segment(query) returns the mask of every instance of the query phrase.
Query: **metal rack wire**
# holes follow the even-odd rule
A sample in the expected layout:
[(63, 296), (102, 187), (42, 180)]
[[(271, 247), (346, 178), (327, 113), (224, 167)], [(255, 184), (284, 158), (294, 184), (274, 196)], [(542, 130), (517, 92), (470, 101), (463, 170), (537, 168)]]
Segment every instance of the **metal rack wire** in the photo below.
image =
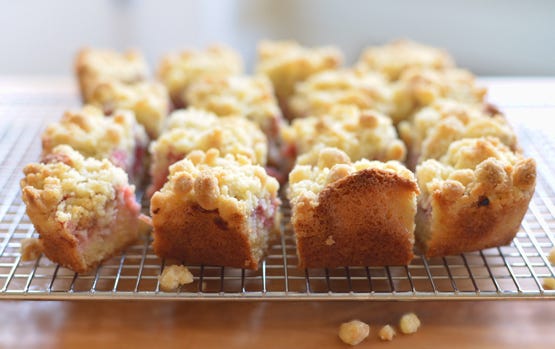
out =
[(373, 267), (355, 267), (332, 269), (298, 269), (294, 240), (288, 221), (288, 211), (284, 212), (281, 233), (271, 245), (268, 254), (257, 271), (209, 266), (188, 266), (196, 279), (175, 292), (161, 292), (158, 277), (165, 263), (153, 253), (149, 237), (109, 260), (89, 274), (77, 274), (53, 263), (43, 256), (33, 262), (22, 262), (19, 250), (22, 239), (37, 236), (33, 226), (26, 215), (19, 188), (22, 166), (39, 158), (39, 136), (47, 121), (57, 119), (65, 107), (76, 104), (74, 96), (65, 89), (46, 95), (0, 94), (0, 299), (155, 299), (254, 300), (369, 300), (466, 299), (555, 298), (555, 291), (543, 290), (542, 278), (555, 277), (554, 270), (546, 256), (555, 245), (555, 180), (553, 176), (555, 164), (555, 141), (546, 131), (518, 124), (521, 143), (526, 152), (537, 160), (539, 174), (536, 192), (520, 230), (511, 245), (449, 257), (426, 259), (418, 255), (409, 266)]

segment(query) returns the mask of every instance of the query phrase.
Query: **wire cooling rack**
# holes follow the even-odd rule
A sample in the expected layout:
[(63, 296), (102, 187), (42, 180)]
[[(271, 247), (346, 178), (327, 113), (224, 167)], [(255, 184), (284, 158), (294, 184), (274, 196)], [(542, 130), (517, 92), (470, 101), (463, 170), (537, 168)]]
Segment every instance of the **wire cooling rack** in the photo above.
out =
[(507, 246), (442, 258), (427, 259), (418, 255), (409, 266), (373, 267), (355, 267), (331, 269), (298, 269), (294, 239), (287, 219), (289, 212), (285, 211), (280, 234), (271, 245), (268, 254), (257, 271), (209, 266), (189, 266), (195, 281), (174, 292), (162, 292), (157, 278), (166, 264), (154, 254), (148, 236), (119, 255), (107, 260), (92, 273), (78, 274), (52, 263), (42, 255), (37, 261), (23, 262), (19, 252), (22, 239), (38, 236), (26, 215), (19, 188), (22, 166), (37, 159), (40, 152), (40, 135), (47, 122), (58, 119), (65, 108), (76, 106), (76, 98), (70, 85), (61, 84), (66, 87), (56, 89), (47, 84), (33, 94), (26, 88), (3, 90), (0, 83), (0, 299), (159, 299), (308, 300), (369, 300), (466, 299), (555, 298), (555, 291), (543, 290), (542, 278), (555, 277), (554, 269), (546, 257), (554, 246), (555, 216), (555, 142), (551, 132), (541, 127), (541, 119), (536, 125), (521, 116), (554, 114), (555, 107), (531, 110), (531, 106), (513, 108), (507, 112), (518, 120), (526, 120), (528, 124), (516, 123), (522, 146), (527, 154), (535, 158), (538, 164), (538, 177), (536, 193), (516, 238)]

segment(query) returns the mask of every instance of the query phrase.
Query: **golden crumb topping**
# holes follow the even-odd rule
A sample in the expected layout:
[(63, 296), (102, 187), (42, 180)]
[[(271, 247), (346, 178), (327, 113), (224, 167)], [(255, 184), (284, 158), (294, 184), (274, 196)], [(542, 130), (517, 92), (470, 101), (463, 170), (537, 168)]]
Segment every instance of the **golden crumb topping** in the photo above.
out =
[(361, 110), (352, 106), (338, 106), (333, 108), (326, 115), (308, 117), (294, 120), (292, 124), (281, 131), (284, 142), (295, 145), (297, 154), (306, 153), (316, 146), (320, 145), (338, 148), (347, 153), (352, 160), (366, 159), (386, 161), (391, 160), (404, 160), (406, 153), (405, 145), (398, 139), (395, 129), (391, 123), (391, 119), (375, 111), (367, 110)]
[(277, 198), (279, 185), (275, 179), (267, 174), (264, 168), (258, 165), (253, 165), (249, 158), (239, 155), (228, 154), (220, 157), (220, 152), (215, 149), (211, 149), (206, 152), (195, 150), (185, 158), (171, 166), (168, 181), (160, 191), (164, 193), (170, 192), (196, 203), (205, 210), (218, 210), (223, 219), (228, 220), (238, 213), (244, 216), (250, 214), (259, 204), (260, 198)]
[(396, 161), (381, 162), (364, 159), (352, 162), (346, 153), (336, 148), (326, 147), (317, 147), (310, 152), (299, 157), (295, 166), (289, 175), (289, 185), (287, 195), (293, 206), (300, 199), (306, 200), (307, 199), (314, 205), (317, 203), (319, 194), (326, 186), (352, 174), (367, 169), (376, 169), (391, 172), (401, 177), (414, 182), (415, 178), (412, 172)]
[(341, 340), (346, 344), (353, 346), (357, 345), (367, 338), (370, 332), (370, 326), (362, 321), (356, 320), (352, 320), (341, 324), (340, 326), (338, 335)]
[(316, 73), (323, 71), (337, 68), (341, 63), (343, 59), (342, 53), (338, 48), (330, 46), (313, 48), (306, 48), (293, 41), (261, 41), (258, 46), (258, 61), (256, 67), (256, 72), (263, 74), (269, 77), (273, 84), (278, 98), (285, 100), (294, 92), (294, 88), (296, 83), (303, 80)]
[(453, 68), (444, 70), (418, 69), (410, 69), (403, 73), (398, 81), (393, 88), (393, 99), (397, 109), (393, 116), (396, 121), (404, 120), (413, 112), (422, 106), (426, 106), (442, 99), (449, 99), (470, 104), (479, 104), (483, 103), (487, 90), (483, 87), (477, 86), (474, 75), (466, 70)]
[(26, 238), (21, 240), (21, 244), (20, 249), (21, 259), (23, 262), (36, 260), (43, 253), (44, 247), (40, 239), (36, 238)]
[(150, 145), (150, 152), (152, 156), (152, 165), (151, 170), (152, 174), (166, 170), (171, 164), (194, 150), (200, 150), (207, 151), (212, 148), (218, 149), (223, 155), (230, 154), (241, 154), (257, 164), (265, 165), (268, 151), (266, 137), (255, 124), (241, 117), (230, 117), (220, 118), (211, 113), (195, 109), (189, 109), (176, 111), (170, 115), (167, 126), (168, 130), (161, 135), (157, 140)]
[(437, 160), (446, 153), (449, 146), (454, 141), (465, 138), (496, 137), (513, 151), (517, 149), (517, 139), (516, 135), (504, 116), (499, 114), (491, 115), (485, 111), (483, 106), (467, 104), (449, 100), (442, 100), (422, 109), (413, 116), (410, 121), (400, 122), (399, 129), (401, 136), (420, 156), (421, 160), (432, 158)]
[(60, 121), (49, 125), (42, 135), (43, 157), (51, 153), (56, 146), (62, 144), (70, 145), (75, 150), (87, 157), (92, 157), (98, 159), (112, 159), (116, 164), (126, 167), (123, 163), (116, 161), (124, 155), (134, 156), (135, 146), (139, 143), (146, 143), (146, 134), (142, 126), (137, 124), (132, 111), (116, 110), (111, 117), (106, 117), (100, 109), (90, 105), (85, 105), (80, 111), (66, 111)]
[(552, 265), (555, 265), (555, 248), (551, 248), (553, 249), (549, 252), (548, 259)]
[(544, 278), (542, 282), (542, 287), (543, 285), (544, 290), (555, 290), (555, 278)]
[(148, 75), (148, 68), (145, 60), (141, 54), (137, 51), (132, 50), (122, 53), (110, 50), (106, 50), (85, 48), (78, 53), (75, 63), (75, 69), (80, 81), (83, 94), (87, 103), (96, 83), (102, 81), (115, 80), (124, 83), (133, 83), (144, 80)]
[(78, 152), (66, 145), (60, 145), (53, 149), (46, 159), (46, 163), (33, 163), (26, 166), (23, 171), (25, 175), (20, 184), (23, 191), (23, 199), (29, 209), (49, 212), (59, 222), (68, 227), (85, 230), (92, 227), (105, 227), (110, 225), (114, 219), (119, 201), (115, 199), (120, 195), (124, 195), (124, 190), (129, 190), (134, 194), (134, 186), (129, 186), (127, 174), (121, 169), (115, 166), (107, 160), (98, 160), (91, 158), (85, 158)]
[(321, 72), (313, 75), (303, 82), (297, 83), (294, 94), (289, 101), (289, 107), (292, 113), (296, 117), (302, 117), (320, 115), (329, 112), (334, 105), (352, 105), (362, 109), (375, 109), (387, 114), (391, 111), (391, 91), (388, 86), (387, 82), (381, 74), (366, 72), (362, 73), (351, 70), (344, 69), (342, 70), (333, 70)]
[(500, 202), (519, 198), (530, 194), (535, 189), (536, 167), (533, 159), (526, 159), (514, 153), (496, 138), (463, 139), (452, 143), (447, 152), (439, 161), (433, 160), (428, 160), (417, 166), (416, 173), (421, 192), (426, 195), (430, 195), (435, 191), (444, 191), (453, 201), (462, 196), (475, 197), (488, 194), (488, 203), (495, 201)]
[(416, 333), (421, 325), (421, 322), (417, 315), (413, 313), (407, 313), (402, 316), (400, 320), (399, 325), (400, 331), (404, 334), (411, 334)]
[(90, 103), (103, 109), (105, 113), (110, 113), (117, 109), (127, 109), (133, 111), (138, 122), (144, 126), (149, 136), (153, 139), (157, 138), (162, 129), (164, 121), (169, 111), (169, 97), (165, 86), (157, 82), (140, 82), (133, 84), (127, 84), (114, 80), (99, 83), (94, 89), (90, 99)]
[(230, 76), (232, 77), (212, 78), (204, 78), (193, 84), (186, 92), (186, 100), (188, 105), (215, 113), (219, 116), (242, 116), (247, 118), (255, 123), (268, 134), (277, 133), (277, 127), (281, 122), (282, 116), (276, 100), (274, 96), (273, 88), (270, 81), (265, 76)]
[(170, 266), (166, 266), (163, 271), (159, 277), (160, 284), (160, 288), (164, 291), (168, 292), (177, 290), (180, 286), (192, 283), (194, 280), (193, 276), (189, 269), (183, 265), (172, 265)]
[(379, 330), (378, 335), (378, 337), (383, 341), (392, 341), (395, 336), (396, 336), (396, 332), (394, 328), (390, 325), (389, 324), (384, 326)]
[(397, 40), (386, 45), (367, 48), (362, 54), (357, 64), (357, 68), (363, 70), (370, 70), (377, 71), (385, 75), (392, 81), (397, 80), (403, 72), (411, 68), (441, 69), (453, 67), (455, 64), (451, 56), (444, 50), (437, 48), (420, 44), (409, 40)]
[(168, 89), (173, 98), (182, 99), (182, 95), (191, 84), (202, 77), (223, 77), (241, 74), (243, 70), (243, 64), (241, 56), (233, 49), (223, 45), (212, 45), (203, 50), (185, 50), (178, 53), (169, 54), (163, 57), (158, 70), (158, 75), (160, 79)]

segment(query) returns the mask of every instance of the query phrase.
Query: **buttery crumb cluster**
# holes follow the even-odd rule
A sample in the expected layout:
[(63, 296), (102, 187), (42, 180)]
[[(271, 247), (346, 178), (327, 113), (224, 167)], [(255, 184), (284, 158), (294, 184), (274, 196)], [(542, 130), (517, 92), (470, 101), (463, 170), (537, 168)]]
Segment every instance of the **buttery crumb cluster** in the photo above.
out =
[(176, 53), (167, 54), (163, 57), (158, 70), (158, 76), (167, 88), (175, 106), (180, 107), (185, 107), (187, 103), (184, 98), (190, 85), (201, 78), (210, 77), (221, 78), (221, 77), (237, 75), (241, 74), (243, 70), (243, 63), (241, 57), (235, 50), (223, 45), (215, 45), (207, 47), (205, 50), (186, 50)]
[(119, 109), (126, 109), (134, 112), (137, 122), (143, 125), (148, 134), (151, 139), (156, 139), (159, 135), (164, 124), (164, 121), (169, 111), (169, 97), (166, 89), (160, 82), (149, 82), (145, 81), (132, 84), (126, 84), (116, 80), (110, 80), (101, 82), (95, 87), (89, 102), (103, 109), (105, 113), (110, 114)]
[(277, 131), (282, 122), (282, 116), (276, 100), (271, 82), (264, 76), (232, 76), (221, 78), (204, 78), (193, 84), (187, 91), (185, 100), (189, 106), (212, 112), (221, 117), (230, 116), (238, 116), (245, 117), (255, 123), (269, 137), (278, 137)]
[(274, 87), (276, 95), (283, 110), (287, 117), (291, 117), (288, 111), (287, 106), (289, 97), (294, 93), (296, 84), (305, 80), (312, 75), (322, 71), (334, 69), (338, 68), (343, 60), (343, 56), (341, 52), (338, 48), (330, 46), (325, 47), (309, 48), (304, 47), (293, 41), (262, 41), (258, 47), (258, 58), (255, 70), (259, 74), (267, 76), (271, 81)]
[(141, 54), (137, 51), (131, 50), (124, 53), (120, 53), (108, 50), (86, 48), (80, 51), (76, 57), (75, 66), (75, 70), (78, 80), (82, 97), (84, 102), (89, 102), (93, 92), (98, 83), (113, 80), (125, 83), (130, 84), (145, 80), (148, 75), (148, 68), (145, 60)]
[(357, 172), (368, 169), (374, 169), (389, 172), (395, 175), (414, 182), (414, 174), (400, 163), (396, 161), (380, 162), (382, 161), (371, 161), (364, 159), (352, 162), (346, 153), (336, 148), (315, 148), (314, 150), (299, 157), (294, 168), (290, 173), (289, 178), (288, 198), (293, 206), (300, 200), (308, 200), (313, 207), (317, 205), (318, 196), (324, 188), (333, 183)]
[[(367, 323), (359, 320), (351, 320), (351, 321), (340, 324), (338, 336), (346, 344), (353, 346), (360, 344), (363, 341), (369, 336), (371, 328)], [(421, 322), (417, 315), (413, 313), (408, 313), (401, 316), (399, 323), (399, 329), (402, 334), (413, 334), (417, 332), (421, 325)], [(378, 330), (378, 338), (383, 341), (392, 341), (397, 334), (395, 330), (391, 325), (387, 324)]]
[(401, 161), (405, 159), (406, 151), (405, 145), (398, 138), (390, 119), (381, 113), (371, 110), (361, 110), (353, 106), (339, 106), (332, 109), (324, 115), (295, 119), (289, 127), (284, 128), (282, 135), (284, 143), (289, 145), (294, 151), (295, 155), (300, 155), (310, 151), (317, 146), (336, 147), (348, 154), (352, 160), (367, 159), (384, 161), (391, 160), (397, 160)]
[(362, 73), (354, 70), (343, 69), (341, 70), (329, 70), (319, 73), (313, 75), (304, 81), (297, 84), (293, 95), (289, 101), (289, 107), (292, 116), (296, 118), (300, 117), (315, 116), (325, 114), (331, 110), (333, 106), (342, 105), (353, 105), (362, 110), (367, 109), (374, 109), (387, 114), (391, 113), (391, 91), (388, 86), (387, 82), (381, 74), (369, 72)]
[(117, 192), (117, 188), (122, 188), (128, 185), (127, 177), (124, 171), (115, 167), (107, 160), (96, 160), (92, 158), (85, 158), (70, 147), (65, 145), (60, 145), (52, 150), (44, 164), (31, 164), (25, 167), (24, 172), (25, 176), (20, 185), (24, 188), (24, 200), (38, 209), (42, 208), (53, 207), (53, 218), (62, 224), (78, 226), (82, 229), (94, 225), (106, 226), (111, 223), (115, 208), (114, 202)]
[(162, 188), (162, 192), (171, 191), (182, 197), (197, 203), (202, 208), (206, 210), (217, 210), (224, 219), (230, 219), (236, 214), (244, 215), (251, 212), (257, 207), (260, 197), (267, 197), (276, 198), (279, 185), (275, 179), (267, 174), (263, 167), (255, 165), (245, 156), (228, 154), (224, 157), (220, 156), (219, 150), (211, 149), (205, 153), (201, 151), (194, 151), (183, 160), (171, 166), (168, 183)]
[(209, 112), (190, 108), (183, 111), (176, 111), (169, 117), (167, 128), (157, 140), (150, 145), (150, 151), (152, 159), (150, 171), (152, 182), (150, 194), (159, 189), (167, 179), (169, 166), (195, 150), (203, 150), (216, 149), (223, 155), (229, 154), (242, 155), (248, 158), (254, 163), (264, 165), (266, 164), (268, 151), (267, 138), (257, 126), (245, 118), (237, 116), (220, 118)]

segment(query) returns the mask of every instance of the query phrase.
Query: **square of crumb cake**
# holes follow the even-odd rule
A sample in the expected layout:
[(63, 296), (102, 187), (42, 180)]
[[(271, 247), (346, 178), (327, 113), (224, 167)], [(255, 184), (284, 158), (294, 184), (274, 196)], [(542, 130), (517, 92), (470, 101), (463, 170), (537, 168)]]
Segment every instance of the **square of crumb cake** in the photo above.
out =
[(156, 139), (159, 135), (164, 124), (164, 121), (170, 110), (170, 102), (168, 92), (163, 84), (156, 82), (140, 82), (132, 84), (128, 84), (113, 80), (101, 82), (95, 86), (89, 99), (89, 103), (102, 109), (108, 115), (119, 109), (125, 109), (133, 111), (136, 119), (145, 129), (150, 139)]
[(145, 80), (148, 76), (149, 71), (145, 59), (138, 51), (130, 50), (124, 53), (109, 50), (85, 48), (78, 53), (75, 60), (75, 69), (81, 93), (82, 98), (85, 103), (89, 102), (91, 96), (94, 89), (99, 82), (113, 80), (125, 83), (133, 83)]
[(452, 143), (447, 152), (440, 160), (427, 160), (416, 167), (416, 174), (421, 193), (418, 200), (418, 207), (416, 237), (428, 257), (452, 255), (511, 243), (518, 230), (534, 192), (536, 177), (536, 166), (534, 160), (514, 153), (496, 138), (464, 139)]
[(268, 150), (267, 139), (263, 132), (253, 123), (243, 117), (232, 116), (221, 118), (212, 113), (194, 108), (190, 108), (186, 110), (179, 110), (172, 113), (168, 119), (165, 132), (154, 142), (150, 144), (151, 164), (150, 171), (152, 182), (147, 192), (149, 196), (164, 185), (167, 179), (170, 165), (184, 158), (194, 150), (201, 150), (206, 151), (212, 148), (218, 149), (222, 155), (231, 154), (240, 154), (247, 157), (255, 164), (266, 165)]
[(280, 203), (278, 196), (279, 183), (272, 177), (267, 175), (263, 167), (251, 163), (250, 159), (241, 155), (227, 155), (222, 158), (217, 150), (211, 149), (205, 153), (201, 151), (194, 151), (185, 158), (171, 166), (168, 182), (152, 197), (150, 206), (153, 226), (153, 245), (155, 253), (160, 257), (177, 259), (189, 264), (216, 265), (252, 269), (257, 269), (260, 260), (264, 254), (271, 234), (276, 224), (276, 217)]
[(137, 239), (140, 207), (135, 200), (135, 187), (128, 184), (128, 178), (125, 172), (108, 161), (86, 158), (66, 145), (59, 145), (43, 159), (44, 163), (34, 163), (27, 165), (24, 169), (25, 178), (21, 180), (22, 195), (27, 214), (38, 232), (46, 256), (53, 261), (80, 273), (89, 271), (104, 260), (112, 256), (132, 243)]
[(294, 93), (289, 100), (289, 109), (293, 118), (322, 115), (329, 112), (335, 105), (352, 105), (362, 109), (374, 109), (386, 114), (390, 113), (392, 109), (391, 102), (392, 95), (388, 83), (381, 74), (370, 72), (360, 72), (348, 69), (330, 70), (314, 74), (304, 81), (297, 84)]
[(255, 70), (259, 74), (265, 75), (270, 79), (272, 83), (281, 108), (286, 117), (290, 118), (290, 114), (288, 110), (288, 99), (293, 93), (296, 84), (305, 80), (310, 76), (319, 72), (338, 68), (342, 64), (343, 56), (339, 49), (331, 46), (312, 48), (304, 47), (293, 41), (261, 41), (257, 47), (258, 57)]
[(393, 160), (403, 161), (407, 152), (404, 144), (398, 137), (390, 118), (378, 112), (371, 110), (360, 110), (354, 106), (337, 106), (331, 109), (329, 113), (317, 116), (295, 119), (290, 126), (284, 127), (282, 131), (283, 149), (284, 159), (294, 160), (297, 156), (311, 151), (315, 146), (320, 145), (341, 149), (354, 161), (362, 159), (378, 160), (382, 161)]
[(271, 82), (264, 76), (233, 76), (218, 78), (204, 78), (191, 85), (186, 94), (186, 101), (189, 106), (209, 111), (221, 117), (235, 116), (244, 117), (256, 124), (266, 134), (268, 141), (268, 162), (274, 167), (279, 167), (281, 161), (280, 150), (280, 130), (284, 122), (281, 111), (276, 100)]
[(401, 138), (407, 146), (409, 155), (407, 162), (410, 168), (414, 168), (416, 164), (427, 159), (438, 159), (446, 153), (450, 144), (455, 141), (465, 138), (496, 137), (513, 151), (518, 151), (516, 134), (504, 116), (498, 112), (489, 110), (489, 106), (478, 104), (467, 104), (449, 100), (441, 100), (427, 107), (421, 109), (408, 120), (401, 122), (398, 127)]
[(398, 80), (402, 73), (411, 68), (419, 68), (439, 70), (454, 67), (455, 65), (453, 58), (444, 50), (408, 40), (398, 40), (382, 46), (369, 47), (365, 49), (356, 65), (356, 69), (364, 71), (375, 71), (383, 74), (393, 81)]
[(115, 165), (125, 170), (133, 180), (139, 181), (142, 176), (148, 138), (142, 126), (137, 123), (132, 112), (125, 110), (117, 110), (110, 117), (106, 117), (101, 110), (93, 106), (85, 105), (80, 111), (66, 111), (60, 121), (48, 125), (42, 135), (42, 159), (50, 154), (57, 145), (66, 144), (86, 157), (92, 157), (96, 159), (108, 159)]
[(413, 257), (414, 233), (417, 195), (419, 191), (413, 173), (396, 161), (382, 162), (363, 159), (353, 163), (345, 153), (336, 148), (316, 148), (311, 152), (301, 156), (289, 176), (289, 186), (287, 194), (292, 210), (291, 222), (295, 233), (300, 268), (332, 268), (344, 266), (364, 266), (407, 265)]
[(279, 137), (279, 130), (283, 120), (282, 115), (276, 100), (271, 82), (264, 76), (232, 76), (228, 77), (211, 77), (200, 79), (187, 90), (185, 100), (189, 106), (209, 111), (221, 117), (232, 116), (243, 116), (258, 125), (268, 138), (274, 139)]
[(466, 70), (455, 68), (442, 70), (422, 69), (414, 68), (406, 71), (401, 75), (400, 79), (392, 85), (393, 95), (392, 99), (395, 106), (393, 113), (391, 115), (396, 124), (401, 121), (406, 119), (421, 108), (430, 105), (439, 100), (444, 99), (449, 99), (470, 104), (484, 104), (487, 89), (477, 85), (473, 74)]
[(203, 50), (195, 50), (191, 49), (182, 51), (178, 53), (171, 53), (164, 56), (161, 61), (158, 70), (158, 78), (167, 88), (173, 103), (176, 108), (181, 108), (187, 106), (184, 95), (191, 84), (201, 78), (206, 77), (223, 77), (237, 75), (243, 73), (243, 62), (241, 57), (238, 52), (229, 47), (222, 45), (212, 45)]

